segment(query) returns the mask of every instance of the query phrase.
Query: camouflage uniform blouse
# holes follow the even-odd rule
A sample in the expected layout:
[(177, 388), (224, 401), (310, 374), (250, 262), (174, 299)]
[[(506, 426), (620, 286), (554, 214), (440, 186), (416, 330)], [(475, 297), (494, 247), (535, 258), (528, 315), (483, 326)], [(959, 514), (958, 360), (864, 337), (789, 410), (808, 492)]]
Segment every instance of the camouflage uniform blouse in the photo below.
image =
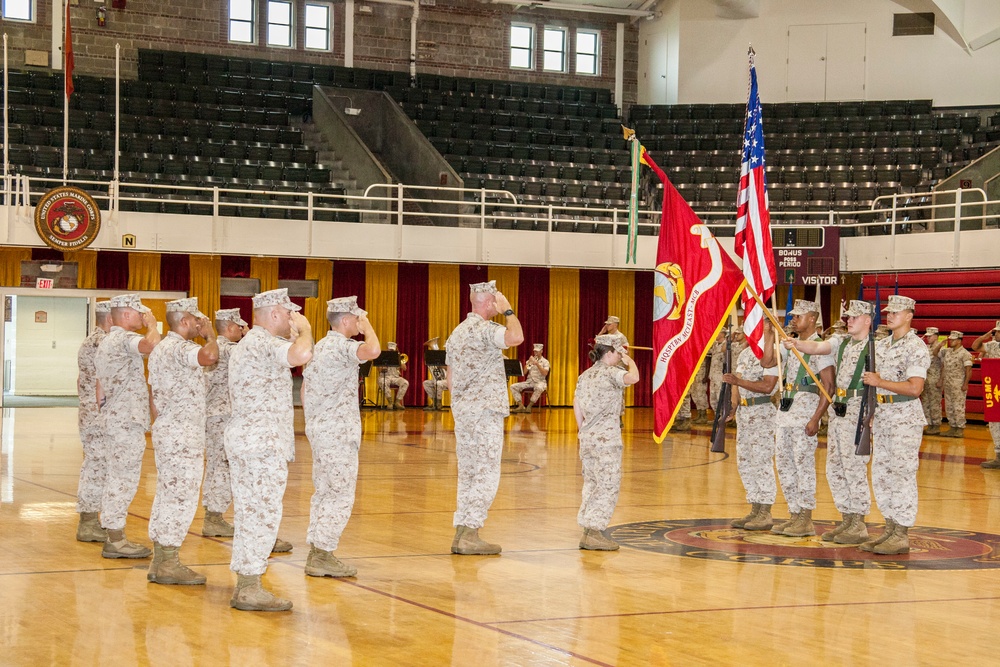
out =
[(201, 347), (192, 341), (185, 339), (174, 331), (170, 331), (153, 350), (149, 357), (149, 383), (153, 391), (154, 402), (158, 413), (158, 420), (180, 421), (201, 424), (200, 428), (204, 428), (206, 388), (198, 357)]
[(580, 446), (622, 446), (621, 435), (620, 416), (622, 409), (625, 370), (617, 366), (610, 366), (602, 361), (598, 361), (579, 376), (574, 395), (574, 405), (578, 407), (584, 419), (579, 430)]
[[(898, 340), (891, 335), (876, 342), (876, 370), (882, 379), (893, 382), (903, 382), (912, 377), (926, 378), (927, 370), (930, 364), (930, 355), (927, 347), (912, 330)], [(907, 402), (894, 404), (884, 403), (879, 405), (879, 410), (890, 409), (893, 415), (899, 419), (898, 425), (926, 425), (920, 400), (912, 400)], [(893, 393), (879, 387), (877, 394), (884, 395)]]
[(120, 427), (137, 426), (148, 431), (150, 424), (149, 397), (145, 376), (143, 356), (139, 351), (139, 344), (144, 338), (137, 333), (129, 331), (117, 326), (112, 326), (111, 330), (99, 345), (95, 358), (96, 373), (106, 399), (106, 404), (102, 410), (106, 424), (115, 424)]
[(78, 423), (81, 430), (97, 426), (100, 413), (96, 398), (96, 388), (97, 378), (95, 364), (95, 357), (100, 343), (108, 335), (102, 328), (96, 328), (82, 343), (78, 352), (78, 365), (79, 371), (78, 388), (79, 400)]
[(490, 411), (505, 415), (509, 414), (506, 377), (501, 350), (508, 349), (504, 339), (506, 328), (498, 323), (484, 319), (476, 313), (469, 313), (466, 320), (455, 328), (446, 342), (446, 361), (451, 370), (452, 386), (452, 410), (461, 416), (467, 412)]
[(358, 392), (359, 379), (358, 370), (360, 363), (357, 353), (363, 342), (347, 338), (339, 332), (331, 330), (325, 337), (316, 343), (312, 360), (305, 368), (303, 376), (306, 387), (303, 404), (306, 424), (306, 433), (310, 441), (333, 438), (351, 441), (357, 448), (360, 444), (361, 426)]
[[(547, 359), (543, 357), (535, 359), (536, 364), (529, 367), (527, 371), (527, 375), (526, 380), (533, 384), (547, 383), (547, 375), (543, 375), (542, 370), (548, 371), (550, 369), (550, 365)], [(535, 357), (529, 357), (533, 359)]]
[[(744, 380), (752, 382), (757, 382), (768, 376), (778, 377), (778, 367), (763, 368), (760, 361), (748, 346), (739, 355), (734, 372)], [(776, 382), (771, 394), (763, 394), (740, 387), (738, 390), (740, 398), (747, 399), (768, 396), (779, 390), (779, 386)]]
[(204, 371), (206, 387), (206, 417), (228, 416), (231, 410), (228, 381), (229, 365), (230, 356), (237, 345), (224, 336), (217, 336), (217, 343), (219, 350), (218, 362)]

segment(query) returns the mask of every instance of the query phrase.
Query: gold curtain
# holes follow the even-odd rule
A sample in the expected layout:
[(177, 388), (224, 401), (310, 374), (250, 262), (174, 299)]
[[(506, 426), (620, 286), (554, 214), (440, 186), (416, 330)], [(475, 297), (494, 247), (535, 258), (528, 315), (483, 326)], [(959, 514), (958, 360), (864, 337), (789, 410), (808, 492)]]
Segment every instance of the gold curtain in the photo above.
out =
[(579, 371), (579, 351), (580, 347), (579, 334), (579, 271), (575, 269), (550, 269), (549, 303), (548, 357), (553, 370), (548, 379), (548, 400), (551, 405), (572, 405), (574, 391)]
[(11, 287), (19, 287), (21, 283), (21, 262), (31, 260), (31, 248), (0, 248), (0, 286)]
[(189, 258), (189, 264), (190, 282), (189, 295), (198, 298), (199, 309), (206, 314), (214, 318), (214, 313), (220, 308), (221, 255), (200, 255), (192, 254)]
[[(365, 308), (383, 349), (387, 349), (387, 343), (395, 340), (396, 332), (398, 280), (397, 262), (380, 262), (368, 261), (366, 265)], [(366, 388), (369, 397), (375, 397), (378, 389), (376, 382), (377, 374), (374, 370), (367, 379)]]
[(156, 253), (145, 253), (131, 252), (128, 254), (129, 274), (127, 288), (130, 292), (139, 291), (160, 291), (160, 255)]
[[(617, 315), (620, 319), (619, 330), (626, 336), (630, 343), (634, 343), (635, 319), (635, 272), (631, 271), (611, 270), (608, 273), (608, 315)], [(633, 405), (633, 387), (628, 387), (625, 392), (625, 403), (627, 407)], [(650, 355), (650, 352), (638, 352), (630, 354), (634, 359), (638, 358), (637, 363), (652, 360), (642, 355)], [(642, 368), (651, 368), (651, 364), (643, 363)]]
[[(440, 264), (429, 264), (428, 269), (428, 337), (439, 337), (439, 346), (444, 350), (448, 336), (463, 319), (468, 309), (468, 301), (467, 292), (460, 283), (460, 270), (458, 265)], [(445, 392), (442, 405), (450, 405), (450, 393)]]
[(305, 302), (304, 315), (309, 321), (313, 329), (314, 340), (318, 340), (326, 335), (329, 327), (326, 317), (326, 302), (332, 298), (333, 266), (331, 260), (321, 259), (306, 259), (305, 280), (317, 280), (317, 298), (307, 298)]
[(261, 293), (278, 288), (279, 264), (279, 258), (275, 257), (251, 257), (250, 266), (250, 277), (260, 280), (260, 291)]
[(97, 285), (96, 275), (97, 271), (97, 251), (93, 250), (81, 250), (79, 251), (70, 251), (64, 252), (64, 262), (77, 262), (77, 288), (82, 289), (96, 289)]
[[(518, 313), (519, 267), (513, 266), (490, 266), (488, 269), (488, 280), (496, 280), (498, 290), (503, 293), (510, 303), (513, 310)], [(505, 356), (512, 359), (517, 358), (519, 348), (512, 347), (505, 351)], [(506, 318), (502, 315), (498, 315), (495, 319), (498, 323), (504, 324)]]

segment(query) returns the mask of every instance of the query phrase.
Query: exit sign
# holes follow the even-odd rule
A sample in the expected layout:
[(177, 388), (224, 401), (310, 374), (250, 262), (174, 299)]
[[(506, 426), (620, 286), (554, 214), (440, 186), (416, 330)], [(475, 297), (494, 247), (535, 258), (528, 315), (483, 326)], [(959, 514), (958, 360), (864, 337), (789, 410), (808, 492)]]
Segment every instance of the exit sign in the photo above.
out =
[(53, 289), (53, 285), (54, 281), (50, 278), (40, 278), (40, 277), (36, 279), (36, 289)]

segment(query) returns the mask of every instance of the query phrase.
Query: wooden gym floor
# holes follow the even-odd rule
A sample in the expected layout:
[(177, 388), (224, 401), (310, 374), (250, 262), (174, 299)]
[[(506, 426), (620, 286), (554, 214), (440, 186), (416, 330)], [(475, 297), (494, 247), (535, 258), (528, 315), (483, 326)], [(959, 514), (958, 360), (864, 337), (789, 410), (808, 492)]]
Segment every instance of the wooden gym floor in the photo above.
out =
[[(653, 444), (649, 409), (628, 410), (623, 486), (611, 533), (629, 545), (614, 553), (580, 552), (576, 519), (581, 485), (575, 426), (569, 409), (549, 409), (510, 418), (500, 489), (483, 534), (505, 548), (500, 557), (462, 557), (450, 555), (456, 474), (452, 420), (448, 413), (365, 411), (357, 502), (337, 555), (359, 567), (356, 580), (313, 579), (303, 575), (311, 482), (309, 446), (300, 434), (290, 474), (280, 535), (295, 544), (293, 553), (273, 556), (265, 583), (296, 605), (288, 614), (241, 613), (227, 607), (235, 576), (229, 571), (230, 541), (200, 536), (201, 510), (181, 551), (181, 559), (209, 577), (206, 588), (147, 584), (144, 561), (103, 560), (98, 545), (75, 542), (75, 493), (81, 456), (74, 408), (18, 408), (3, 411), (0, 491), (0, 665), (96, 664), (243, 665), (660, 665), (943, 664), (986, 663), (995, 659), (1000, 613), (1000, 540), (1000, 517), (1000, 472), (978, 468), (991, 449), (985, 427), (971, 426), (964, 441), (925, 438), (919, 479), (920, 507), (911, 556), (859, 559), (857, 550), (824, 548), (817, 538), (794, 539), (729, 530), (726, 519), (746, 513), (730, 434), (727, 456), (708, 452), (706, 427)], [(147, 449), (143, 479), (129, 518), (128, 534), (148, 545), (147, 521), (156, 481), (151, 447)], [(836, 515), (824, 477), (825, 450), (818, 450), (818, 528), (828, 529)], [(780, 497), (775, 515), (786, 515)]]

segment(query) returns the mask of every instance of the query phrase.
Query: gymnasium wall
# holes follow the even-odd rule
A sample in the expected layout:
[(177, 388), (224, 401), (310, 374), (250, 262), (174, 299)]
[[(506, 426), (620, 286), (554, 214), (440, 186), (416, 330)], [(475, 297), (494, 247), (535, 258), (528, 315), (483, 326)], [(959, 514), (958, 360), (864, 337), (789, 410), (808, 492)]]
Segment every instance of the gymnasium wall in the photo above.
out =
[[(420, 6), (417, 34), (417, 73), (615, 89), (616, 20), (625, 21), (624, 100), (635, 101), (638, 29), (625, 17), (546, 11), (465, 0), (439, 0), (435, 6)], [(137, 78), (138, 49), (161, 49), (315, 64), (344, 65), (344, 1), (333, 1), (333, 48), (331, 52), (306, 51), (301, 46), (290, 49), (228, 43), (228, 3), (224, 0), (129, 0), (125, 10), (107, 9), (107, 25), (98, 28), (94, 3), (83, 3), (71, 9), (76, 72), (113, 77), (115, 42), (122, 45), (122, 70), (124, 78)], [(545, 24), (602, 31), (601, 63), (599, 76), (580, 76), (515, 70), (508, 68), (508, 42), (510, 21), (536, 24), (538, 31)], [(370, 2), (371, 14), (354, 13), (354, 67), (403, 71), (409, 70), (411, 8)], [(39, 0), (37, 23), (0, 22), (10, 41), (10, 66), (23, 67), (25, 49), (48, 51), (52, 48), (50, 0)], [(296, 45), (303, 42), (301, 16), (303, 3), (298, 1)], [(266, 24), (265, 3), (258, 2), (258, 34)]]
[[(789, 26), (864, 23), (867, 27), (864, 99), (933, 99), (935, 106), (994, 105), (1000, 102), (1000, 80), (991, 74), (1000, 67), (1000, 41), (969, 52), (954, 37), (961, 34), (969, 42), (1000, 27), (1000, 4), (992, 0), (966, 0), (962, 2), (895, 2), (891, 0), (839, 0), (833, 3), (814, 0), (762, 0), (752, 4), (760, 12), (756, 18), (730, 19), (717, 17), (718, 2), (711, 0), (664, 0), (659, 6), (663, 13), (661, 19), (640, 22), (640, 45), (657, 33), (665, 34), (678, 55), (674, 60), (656, 56), (648, 65), (650, 79), (663, 75), (674, 87), (677, 103), (745, 103), (747, 92), (747, 45), (754, 44), (762, 102), (800, 101), (788, 98)], [(893, 14), (914, 11), (933, 11), (936, 5), (947, 7), (956, 16), (957, 30), (950, 30), (938, 9), (935, 32), (932, 36), (892, 37)], [(644, 98), (646, 89), (639, 93), (639, 103), (657, 103)], [(641, 63), (639, 77), (642, 82), (647, 63)]]

